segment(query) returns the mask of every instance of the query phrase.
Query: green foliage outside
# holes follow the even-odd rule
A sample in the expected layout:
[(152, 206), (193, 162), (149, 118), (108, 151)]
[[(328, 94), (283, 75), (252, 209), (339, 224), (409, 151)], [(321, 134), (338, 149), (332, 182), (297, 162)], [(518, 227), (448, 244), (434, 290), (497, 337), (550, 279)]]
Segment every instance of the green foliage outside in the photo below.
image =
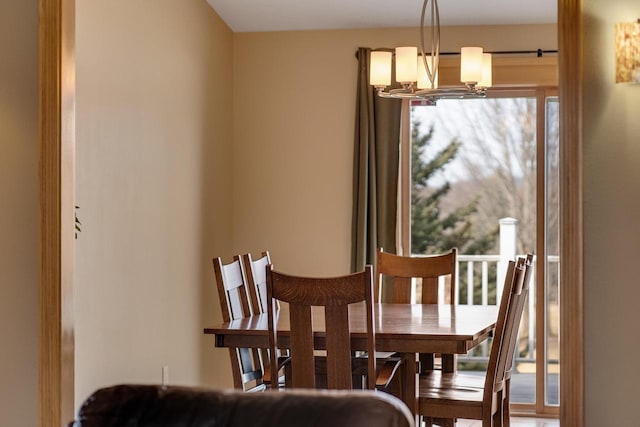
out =
[(430, 186), (429, 181), (435, 174), (446, 168), (447, 164), (454, 159), (460, 147), (460, 142), (454, 139), (443, 149), (426, 158), (425, 154), (428, 150), (433, 132), (433, 127), (428, 133), (420, 134), (420, 122), (414, 121), (412, 128), (411, 161), (411, 176), (412, 180), (411, 195), (411, 246), (413, 254), (433, 254), (445, 252), (454, 247), (458, 248), (459, 253), (470, 254), (484, 254), (494, 246), (497, 237), (498, 227), (480, 234), (473, 228), (473, 215), (476, 211), (478, 199), (472, 200), (455, 208), (450, 212), (443, 212), (440, 205), (442, 198), (449, 192), (451, 187), (448, 181), (439, 186)]
[[(411, 170), (412, 185), (411, 190), (411, 242), (412, 254), (436, 254), (446, 252), (455, 246), (460, 254), (487, 254), (495, 245), (499, 230), (497, 225), (491, 229), (478, 231), (478, 227), (474, 227), (474, 215), (477, 209), (478, 199), (467, 201), (447, 212), (441, 210), (441, 202), (452, 187), (448, 181), (438, 186), (430, 185), (430, 180), (439, 172), (445, 169), (458, 153), (460, 142), (454, 139), (444, 148), (430, 155), (430, 143), (433, 132), (433, 127), (426, 133), (420, 133), (420, 122), (414, 121), (412, 125)], [(459, 301), (467, 301), (467, 275), (462, 265), (459, 277)], [(473, 296), (474, 303), (479, 304), (482, 297), (481, 280), (482, 276), (479, 271), (473, 275), (475, 282)], [(496, 272), (494, 268), (489, 270), (489, 283), (495, 283)], [(489, 292), (488, 296), (490, 303), (495, 303), (495, 285)]]

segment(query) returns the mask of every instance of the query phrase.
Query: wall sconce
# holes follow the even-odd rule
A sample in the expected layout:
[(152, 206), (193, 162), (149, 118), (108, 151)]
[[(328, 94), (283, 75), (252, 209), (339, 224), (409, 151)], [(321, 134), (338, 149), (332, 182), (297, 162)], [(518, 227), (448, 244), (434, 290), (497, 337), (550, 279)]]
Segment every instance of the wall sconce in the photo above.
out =
[(633, 83), (640, 84), (640, 18), (638, 22), (624, 23), (617, 23), (615, 26), (615, 32), (616, 74), (616, 83)]

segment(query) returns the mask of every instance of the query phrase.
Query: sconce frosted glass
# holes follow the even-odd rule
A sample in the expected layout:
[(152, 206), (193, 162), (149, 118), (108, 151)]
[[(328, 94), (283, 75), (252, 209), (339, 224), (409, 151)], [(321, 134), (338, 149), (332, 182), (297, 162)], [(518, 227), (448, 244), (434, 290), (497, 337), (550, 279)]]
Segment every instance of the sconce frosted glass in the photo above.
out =
[(417, 81), (417, 47), (398, 47), (395, 49), (396, 55), (396, 80), (403, 84), (408, 84)]
[(391, 52), (379, 51), (372, 51), (370, 59), (370, 84), (377, 88), (383, 88), (391, 84), (391, 76), (392, 54)]
[(492, 55), (488, 53), (483, 53), (482, 62), (482, 79), (477, 84), (478, 87), (483, 88), (487, 88), (492, 86)]
[(480, 47), (461, 47), (461, 74), (460, 81), (466, 84), (471, 84), (475, 85), (482, 80), (483, 64), (483, 49)]
[(640, 84), (640, 19), (638, 22), (624, 23), (617, 23), (615, 26), (615, 31), (616, 79), (616, 83), (633, 83)]

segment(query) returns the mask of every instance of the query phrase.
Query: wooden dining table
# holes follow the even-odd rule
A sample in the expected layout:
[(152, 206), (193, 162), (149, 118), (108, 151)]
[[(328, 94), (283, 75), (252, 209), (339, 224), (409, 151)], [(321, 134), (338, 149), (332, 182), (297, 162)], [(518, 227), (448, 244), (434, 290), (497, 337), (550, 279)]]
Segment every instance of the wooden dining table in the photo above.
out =
[[(402, 398), (412, 412), (417, 415), (417, 386), (416, 353), (464, 354), (489, 337), (493, 332), (497, 318), (497, 306), (425, 304), (383, 304), (374, 304), (376, 351), (400, 353), (404, 363), (403, 393)], [(265, 313), (205, 328), (203, 333), (215, 335), (215, 346), (226, 348), (269, 348), (267, 314)], [(355, 304), (349, 307), (349, 316), (352, 345), (352, 350), (366, 350), (366, 332), (363, 305)], [(289, 319), (287, 306), (283, 305), (279, 311), (278, 322), (278, 347), (287, 348), (289, 344)], [(324, 348), (324, 317), (322, 309), (313, 311), (314, 346), (320, 350)]]

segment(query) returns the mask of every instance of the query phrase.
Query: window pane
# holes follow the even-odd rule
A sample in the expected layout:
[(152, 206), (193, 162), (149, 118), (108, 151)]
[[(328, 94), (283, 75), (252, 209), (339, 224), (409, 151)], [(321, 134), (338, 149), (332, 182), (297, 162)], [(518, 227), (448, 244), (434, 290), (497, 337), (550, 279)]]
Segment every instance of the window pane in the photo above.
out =
[[(460, 304), (495, 304), (502, 286), (498, 261), (501, 257), (500, 246), (501, 219), (512, 218), (517, 220), (515, 227), (503, 221), (502, 233), (513, 233), (516, 244), (507, 257), (512, 260), (514, 256), (536, 251), (536, 178), (537, 174), (536, 129), (536, 97), (511, 97), (470, 100), (440, 100), (435, 107), (412, 105), (411, 212), (411, 246), (413, 254), (428, 254), (444, 252), (455, 246), (459, 251), (459, 280), (456, 298)], [(535, 285), (530, 289), (530, 301), (523, 314), (511, 391), (511, 402), (535, 403), (535, 309), (534, 305)], [(486, 366), (490, 344), (484, 343), (465, 357), (459, 357), (459, 368), (480, 373)]]
[(559, 105), (557, 96), (546, 100), (546, 184), (545, 203), (546, 251), (547, 255), (546, 270), (546, 296), (545, 307), (546, 325), (545, 336), (546, 340), (545, 369), (546, 388), (545, 393), (545, 404), (559, 406), (559, 285), (559, 227), (558, 223), (559, 207)]

